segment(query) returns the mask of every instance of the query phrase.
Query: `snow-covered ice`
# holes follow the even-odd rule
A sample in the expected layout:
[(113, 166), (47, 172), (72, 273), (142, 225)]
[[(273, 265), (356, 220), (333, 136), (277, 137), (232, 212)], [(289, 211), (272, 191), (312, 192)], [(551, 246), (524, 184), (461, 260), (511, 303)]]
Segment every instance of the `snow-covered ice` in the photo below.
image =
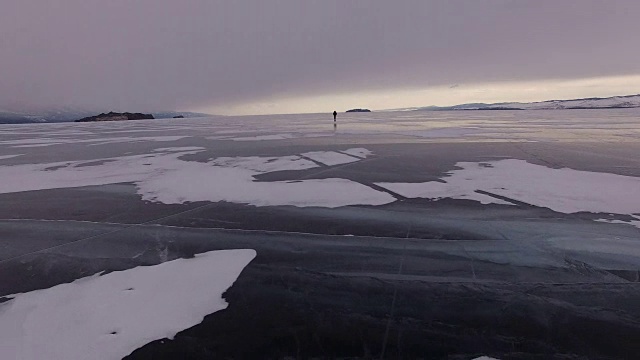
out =
[(319, 167), (313, 162), (302, 158), (294, 155), (295, 156), (269, 157), (222, 157), (211, 160), (211, 164), (224, 167), (229, 167), (238, 168), (260, 172), (270, 172), (292, 170), (304, 170)]
[(176, 147), (158, 148), (153, 150), (156, 152), (173, 152), (192, 151), (198, 151), (207, 150), (203, 147), (192, 146), (188, 146), (186, 147)]
[(333, 151), (317, 151), (313, 152), (308, 152), (300, 154), (308, 158), (326, 165), (331, 166), (349, 163), (355, 162), (361, 160), (352, 156), (340, 153)]
[(56, 139), (48, 138), (26, 139), (14, 140), (0, 141), (0, 145), (13, 145), (12, 148), (27, 148), (46, 147), (56, 145), (82, 143), (86, 143), (89, 145), (102, 145), (118, 143), (131, 143), (147, 141), (166, 142), (173, 142), (187, 137), (185, 136), (157, 136), (155, 137), (123, 137), (101, 138), (83, 139), (61, 138)]
[(13, 158), (24, 155), (22, 154), (16, 154), (14, 155), (4, 155), (0, 156), (0, 160), (8, 159)]
[[(228, 137), (224, 136), (218, 137), (209, 137), (209, 139), (223, 139), (235, 141), (258, 141), (281, 140), (301, 138), (309, 138), (320, 137), (333, 136), (333, 134), (313, 133), (282, 133), (280, 134), (270, 134), (253, 136), (243, 137)], [(243, 133), (240, 131), (228, 131), (225, 133), (232, 134), (236, 134)], [(216, 133), (222, 134), (226, 132), (221, 131)]]
[(479, 134), (490, 132), (491, 131), (487, 129), (473, 128), (464, 128), (466, 127), (459, 128), (454, 127), (450, 128), (443, 128), (420, 131), (416, 131), (404, 132), (402, 134), (426, 138), (459, 138), (463, 137), (472, 136)]
[(640, 212), (640, 178), (607, 173), (581, 171), (568, 168), (555, 169), (515, 159), (508, 159), (488, 162), (460, 162), (455, 165), (461, 169), (451, 171), (441, 179), (445, 182), (405, 183), (378, 183), (378, 185), (412, 199), (417, 197), (435, 199), (445, 198), (468, 199), (486, 203), (506, 204), (504, 200), (476, 192), (482, 191), (537, 206), (546, 207), (559, 212), (568, 213), (581, 212), (631, 214)]
[(634, 226), (640, 229), (640, 218), (638, 217), (633, 217), (638, 220), (634, 220), (625, 221), (621, 220), (602, 219), (598, 219), (594, 221), (609, 223), (614, 224), (625, 224), (629, 225)]
[(373, 154), (371, 151), (365, 148), (353, 148), (346, 150), (342, 151), (342, 152), (352, 156), (360, 157), (361, 158), (365, 158)]
[[(9, 166), (0, 166), (0, 193), (10, 193), (37, 190), (123, 183), (136, 183), (138, 193), (145, 200), (172, 204), (201, 201), (224, 201), (262, 206), (289, 205), (304, 207), (309, 206), (335, 207), (364, 204), (369, 205), (379, 205), (396, 201), (393, 196), (353, 181), (337, 178), (266, 182), (256, 181), (254, 176), (263, 173), (287, 170), (301, 170), (317, 167), (315, 163), (297, 156), (216, 158), (207, 163), (182, 160), (181, 156), (198, 153), (199, 151), (175, 151), (159, 152), (157, 148), (154, 153), (83, 161), (74, 161), (38, 164), (25, 164)], [(357, 162), (361, 159), (336, 153)], [(327, 155), (326, 159), (332, 159), (334, 155)], [(319, 156), (328, 152), (318, 152)]]
[[(604, 270), (636, 271), (640, 254), (636, 245), (640, 216), (638, 159), (632, 155), (640, 138), (636, 111), (526, 112), (449, 112), (377, 113), (340, 116), (337, 128), (327, 114), (258, 117), (191, 119), (84, 124), (77, 123), (4, 126), (0, 130), (1, 154), (25, 153), (18, 159), (0, 161), (0, 193), (123, 183), (133, 185), (86, 189), (78, 199), (93, 199), (86, 194), (135, 188), (140, 199), (171, 204), (199, 201), (225, 201), (259, 206), (274, 205), (335, 207), (344, 205), (383, 204), (395, 201), (392, 195), (364, 185), (373, 179), (388, 182), (382, 186), (409, 197), (469, 199), (483, 203), (513, 205), (522, 202), (567, 213), (587, 211), (597, 213), (565, 216), (541, 210), (438, 204), (408, 201), (395, 207), (324, 210), (273, 209), (273, 212), (300, 213), (318, 218), (328, 216), (346, 220), (344, 232), (358, 235), (361, 219), (374, 219), (381, 228), (388, 222), (417, 224), (410, 236), (451, 235), (467, 240), (409, 241), (411, 247), (448, 256), (415, 269), (415, 274), (444, 268), (461, 260), (465, 281), (543, 282), (608, 281)], [(170, 336), (201, 321), (203, 316), (226, 306), (220, 295), (225, 287), (206, 294), (213, 300), (199, 304), (201, 287), (193, 291), (189, 286), (217, 275), (217, 269), (184, 271), (178, 265), (200, 260), (197, 256), (156, 266), (175, 266), (190, 279), (182, 283), (170, 274), (159, 280), (151, 279), (153, 266), (86, 278), (49, 289), (20, 294), (0, 306), (0, 358), (43, 358), (86, 358), (105, 356), (121, 358), (151, 340)], [(6, 196), (5, 214), (11, 214), (13, 204), (23, 208), (36, 204), (45, 193)], [(475, 162), (487, 158), (498, 159), (524, 158), (575, 167), (554, 169), (518, 160)], [(463, 160), (439, 181), (407, 183), (429, 179), (445, 164)], [(583, 277), (567, 269), (567, 259), (599, 271)], [(342, 244), (363, 241), (376, 245), (376, 239), (346, 236), (325, 238)], [(181, 305), (171, 306), (157, 293), (166, 292)], [(432, 159), (423, 172), (409, 173), (420, 163)], [(628, 176), (574, 170), (578, 168), (617, 172)], [(25, 213), (37, 218), (54, 205)], [(61, 218), (71, 213), (66, 202), (60, 202)], [(379, 159), (358, 164), (373, 154), (366, 147), (377, 151)], [(134, 308), (140, 304), (151, 307), (152, 314)], [(609, 225), (586, 220), (601, 218), (602, 222), (627, 225)], [(186, 219), (169, 223), (182, 227)], [(446, 272), (446, 279), (462, 279)], [(244, 265), (235, 260), (238, 274)], [(304, 140), (322, 135), (333, 138)], [(238, 275), (228, 277), (227, 288)], [(152, 320), (139, 320), (138, 312)], [(63, 226), (76, 229), (78, 224), (70, 223)], [(58, 196), (78, 194), (61, 191)], [(406, 167), (404, 161), (418, 161)], [(350, 180), (338, 178), (347, 173)], [(421, 152), (432, 151), (421, 159)], [(24, 227), (40, 222), (28, 221)], [(331, 173), (335, 178), (321, 179)], [(16, 156), (2, 155), (0, 160)], [(491, 360), (487, 355), (476, 359)]]
[(236, 280), (242, 271), (256, 256), (254, 249), (213, 251), (198, 255), (190, 259), (180, 259), (153, 266), (145, 266), (79, 279), (71, 283), (58, 285), (51, 288), (16, 295), (10, 300), (0, 305), (0, 358), (22, 360), (121, 359), (136, 349), (154, 340), (173, 337), (177, 333), (200, 323), (206, 315), (225, 309), (228, 304), (221, 296)]
[(145, 141), (162, 142), (171, 142), (187, 138), (187, 136), (157, 136), (155, 137), (133, 137), (98, 139), (93, 139), (89, 145), (104, 145), (118, 143), (129, 143)]
[(296, 181), (261, 182), (253, 181), (254, 172), (242, 169), (232, 168), (193, 166), (189, 168), (185, 165), (180, 171), (188, 171), (189, 176), (184, 177), (184, 173), (174, 171), (138, 183), (139, 190), (144, 200), (155, 201), (170, 204), (199, 201), (223, 201), (263, 206), (291, 205), (300, 207), (317, 206), (330, 208), (357, 204), (380, 205), (392, 202), (397, 200), (390, 195), (353, 181), (337, 178), (319, 179)]
[(294, 135), (290, 134), (274, 134), (270, 135), (261, 135), (250, 137), (240, 137), (232, 138), (229, 140), (238, 141), (254, 141), (275, 140), (282, 140), (287, 139), (294, 138)]
[(40, 147), (49, 146), (69, 143), (72, 141), (65, 139), (58, 139), (42, 138), (37, 139), (24, 139), (14, 140), (0, 141), (0, 145), (14, 145), (11, 147), (18, 148)]

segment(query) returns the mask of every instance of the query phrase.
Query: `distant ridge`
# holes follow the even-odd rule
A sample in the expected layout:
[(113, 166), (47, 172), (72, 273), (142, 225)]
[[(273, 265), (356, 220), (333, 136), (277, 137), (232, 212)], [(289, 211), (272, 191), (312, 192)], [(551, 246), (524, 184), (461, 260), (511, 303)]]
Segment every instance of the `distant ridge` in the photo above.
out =
[(406, 111), (440, 111), (463, 110), (557, 110), (580, 109), (607, 109), (636, 108), (640, 108), (640, 94), (632, 95), (606, 97), (596, 97), (565, 100), (552, 100), (537, 102), (524, 103), (516, 102), (494, 103), (472, 103), (441, 107), (439, 106), (433, 106), (404, 109)]
[[(50, 108), (33, 111), (21, 111), (0, 109), (0, 124), (45, 123), (70, 122), (80, 119), (93, 116), (105, 110), (99, 110), (95, 111), (65, 107), (59, 108)], [(155, 119), (161, 119), (172, 118), (176, 116), (182, 116), (186, 118), (205, 117), (213, 116), (209, 114), (189, 112), (163, 111), (159, 112), (151, 112)]]

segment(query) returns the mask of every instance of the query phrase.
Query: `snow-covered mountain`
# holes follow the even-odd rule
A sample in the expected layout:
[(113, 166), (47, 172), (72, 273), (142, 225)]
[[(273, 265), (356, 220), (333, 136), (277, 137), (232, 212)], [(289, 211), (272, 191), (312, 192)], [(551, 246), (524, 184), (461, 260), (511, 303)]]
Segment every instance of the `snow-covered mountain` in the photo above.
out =
[(9, 124), (28, 123), (32, 123), (43, 122), (39, 116), (16, 112), (4, 110), (0, 109), (0, 124)]
[(623, 108), (636, 108), (640, 107), (640, 94), (635, 95), (618, 96), (603, 98), (589, 98), (566, 100), (552, 100), (539, 102), (523, 103), (513, 102), (488, 104), (482, 103), (473, 103), (445, 107), (431, 106), (418, 108), (414, 110), (511, 110), (552, 110), (575, 109), (600, 109)]

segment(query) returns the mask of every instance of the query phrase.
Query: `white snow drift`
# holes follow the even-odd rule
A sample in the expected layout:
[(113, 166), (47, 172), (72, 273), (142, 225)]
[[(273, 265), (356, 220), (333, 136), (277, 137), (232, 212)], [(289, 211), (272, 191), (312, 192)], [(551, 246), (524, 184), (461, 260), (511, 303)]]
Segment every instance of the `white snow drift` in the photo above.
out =
[(451, 171), (441, 179), (445, 182), (406, 183), (378, 183), (378, 185), (404, 196), (412, 198), (420, 197), (433, 199), (450, 198), (475, 200), (484, 203), (509, 204), (498, 198), (477, 193), (478, 190), (541, 207), (547, 207), (558, 212), (569, 213), (582, 212), (628, 214), (640, 213), (640, 178), (607, 173), (580, 171), (568, 168), (555, 169), (529, 163), (522, 160), (508, 159), (488, 162), (460, 162), (455, 165), (461, 169)]
[[(334, 178), (312, 180), (264, 182), (255, 180), (254, 176), (270, 172), (288, 170), (302, 170), (317, 167), (315, 163), (297, 156), (216, 158), (207, 163), (182, 160), (183, 156), (197, 153), (198, 151), (174, 151), (170, 149), (163, 153), (156, 149), (154, 153), (86, 161), (75, 161), (40, 164), (26, 164), (0, 167), (0, 193), (11, 193), (15, 192), (132, 182), (136, 184), (138, 192), (144, 200), (156, 201), (170, 204), (200, 201), (224, 201), (250, 204), (258, 206), (279, 205), (336, 207), (356, 204), (378, 205), (392, 202), (396, 199), (388, 194), (350, 180)], [(361, 161), (346, 155), (331, 152), (324, 158), (335, 160), (335, 155), (341, 155), (353, 161)]]
[(172, 338), (177, 333), (200, 323), (206, 315), (225, 309), (228, 305), (221, 295), (236, 281), (242, 271), (256, 255), (254, 249), (214, 251), (198, 255), (194, 258), (170, 261), (155, 266), (137, 267), (129, 270), (114, 272), (102, 276), (96, 275), (46, 289), (15, 295), (13, 299), (0, 305), (0, 358), (21, 360), (120, 359), (142, 346), (157, 339)]

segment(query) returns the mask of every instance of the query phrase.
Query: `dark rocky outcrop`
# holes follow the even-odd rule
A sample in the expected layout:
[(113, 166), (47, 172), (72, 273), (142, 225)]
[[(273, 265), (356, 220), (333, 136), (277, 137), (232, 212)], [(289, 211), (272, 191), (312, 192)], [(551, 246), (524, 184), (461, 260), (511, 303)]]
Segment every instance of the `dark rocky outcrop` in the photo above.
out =
[(154, 119), (154, 116), (152, 114), (134, 113), (127, 113), (129, 112), (122, 113), (111, 112), (107, 113), (104, 113), (94, 116), (84, 118), (74, 121), (77, 122), (89, 122), (112, 121), (133, 120)]
[(184, 118), (184, 116), (182, 115), (178, 115), (173, 117), (175, 119), (180, 118)]
[(354, 112), (371, 112), (371, 110), (367, 109), (363, 109), (359, 108), (357, 109), (351, 109), (346, 111), (347, 113)]

